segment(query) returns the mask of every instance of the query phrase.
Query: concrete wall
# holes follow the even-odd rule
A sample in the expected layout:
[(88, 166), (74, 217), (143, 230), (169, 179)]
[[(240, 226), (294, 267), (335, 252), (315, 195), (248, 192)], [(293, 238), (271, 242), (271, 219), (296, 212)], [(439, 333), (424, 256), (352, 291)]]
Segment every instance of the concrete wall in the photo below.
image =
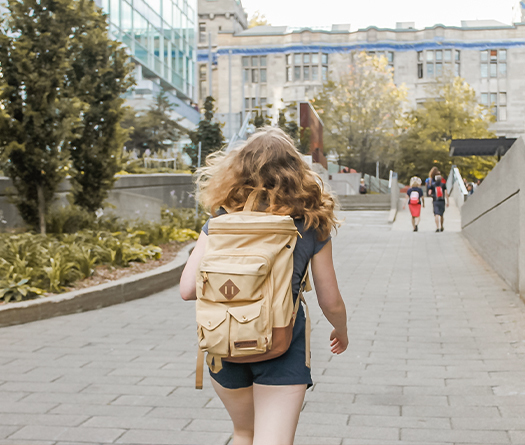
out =
[(332, 175), (328, 182), (331, 189), (335, 194), (343, 196), (351, 195), (355, 195), (359, 194), (359, 189), (361, 174), (359, 173), (338, 173)]
[[(121, 217), (132, 219), (140, 218), (155, 221), (160, 221), (160, 209), (163, 205), (176, 208), (193, 208), (195, 204), (194, 197), (194, 186), (191, 174), (144, 174), (142, 175), (130, 175), (120, 176), (110, 193), (107, 202), (111, 205), (106, 208), (108, 212), (113, 212)], [(7, 178), (0, 176), (0, 224), (5, 227), (14, 227), (22, 225), (22, 221), (15, 206), (9, 203), (9, 194), (14, 192), (11, 181)], [(66, 196), (72, 188), (67, 178), (60, 186), (56, 196), (59, 203), (67, 204)], [(1, 223), (2, 219), (6, 223)]]
[(461, 207), (461, 221), (463, 232), (472, 245), (505, 281), (525, 299), (525, 175), (525, 140), (521, 138), (516, 141), (512, 147), (483, 182)]

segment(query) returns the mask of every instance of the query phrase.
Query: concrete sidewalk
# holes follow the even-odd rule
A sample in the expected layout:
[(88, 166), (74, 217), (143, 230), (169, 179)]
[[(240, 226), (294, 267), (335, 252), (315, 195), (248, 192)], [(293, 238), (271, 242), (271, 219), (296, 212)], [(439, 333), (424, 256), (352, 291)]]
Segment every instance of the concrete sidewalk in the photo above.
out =
[[(313, 323), (312, 344), (314, 387), (308, 391), (297, 433), (296, 444), (525, 444), (525, 306), (452, 228), (440, 234), (428, 229), (414, 234), (402, 211), (394, 227), (387, 225), (388, 212), (344, 212), (345, 223), (334, 240), (334, 256), (341, 290), (347, 304), (351, 344), (345, 355), (334, 357), (329, 353), (329, 326), (316, 304), (314, 293), (308, 295)], [(203, 391), (193, 390), (196, 349), (194, 304), (181, 301), (177, 287), (150, 297), (104, 309), (0, 329), (0, 444), (34, 445), (111, 444), (229, 444), (233, 425), (207, 380)]]

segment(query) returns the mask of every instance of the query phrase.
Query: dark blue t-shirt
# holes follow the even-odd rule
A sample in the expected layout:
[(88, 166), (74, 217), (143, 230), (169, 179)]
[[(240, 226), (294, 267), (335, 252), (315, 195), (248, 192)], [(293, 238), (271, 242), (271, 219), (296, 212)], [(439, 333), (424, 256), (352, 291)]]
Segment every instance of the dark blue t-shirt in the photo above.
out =
[[(446, 183), (444, 182), (433, 182), (431, 188), (431, 195), (433, 199), (433, 201), (445, 201), (446, 189)], [(437, 198), (437, 194), (436, 190), (437, 186), (442, 188), (442, 196)]]
[[(318, 232), (311, 229), (305, 230), (304, 227), (304, 219), (295, 219), (294, 222), (298, 230), (302, 237), (298, 236), (296, 246), (293, 255), (293, 261), (294, 263), (292, 279), (292, 291), (295, 299), (298, 294), (301, 281), (306, 271), (306, 269), (311, 258), (321, 250), (328, 242), (331, 238), (331, 236), (322, 241), (317, 240)], [(203, 227), (202, 230), (208, 236), (208, 220)], [(218, 216), (226, 213), (223, 209), (219, 209)]]
[[(417, 187), (412, 187), (407, 190), (407, 194), (409, 198), (412, 192), (415, 191), (417, 192), (419, 196), (418, 200), (418, 204), (421, 204), (421, 199), (423, 196), (423, 192), (421, 188)], [(410, 204), (410, 199), (409, 201)]]

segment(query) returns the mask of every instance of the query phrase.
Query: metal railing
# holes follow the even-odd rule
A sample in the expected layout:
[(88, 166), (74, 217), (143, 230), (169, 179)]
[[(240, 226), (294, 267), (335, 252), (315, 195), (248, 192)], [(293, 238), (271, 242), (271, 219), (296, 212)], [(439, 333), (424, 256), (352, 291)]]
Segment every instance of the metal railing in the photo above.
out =
[(448, 178), (446, 186), (450, 197), (454, 199), (456, 204), (458, 208), (461, 208), (466, 199), (468, 192), (465, 186), (464, 181), (459, 170), (454, 164), (451, 168)]

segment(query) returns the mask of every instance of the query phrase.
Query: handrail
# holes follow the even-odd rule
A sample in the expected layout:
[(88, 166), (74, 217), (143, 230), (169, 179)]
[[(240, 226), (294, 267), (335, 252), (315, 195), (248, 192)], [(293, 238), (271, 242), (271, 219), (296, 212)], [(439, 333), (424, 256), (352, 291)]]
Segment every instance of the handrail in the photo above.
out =
[(447, 180), (447, 189), (449, 193), (450, 197), (452, 197), (456, 203), (457, 207), (461, 208), (466, 199), (468, 195), (468, 192), (464, 183), (464, 181), (457, 166), (453, 165), (451, 168), (449, 176)]

